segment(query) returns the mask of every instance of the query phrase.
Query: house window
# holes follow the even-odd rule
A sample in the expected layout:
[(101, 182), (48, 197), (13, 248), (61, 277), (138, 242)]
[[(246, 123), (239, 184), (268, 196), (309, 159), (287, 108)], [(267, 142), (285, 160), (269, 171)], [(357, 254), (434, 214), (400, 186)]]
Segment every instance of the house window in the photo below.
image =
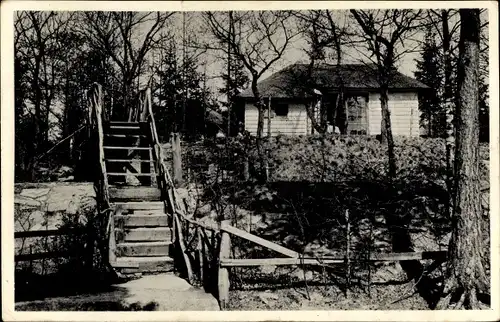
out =
[(289, 108), (288, 104), (284, 103), (276, 103), (272, 102), (271, 107), (274, 112), (275, 115), (277, 116), (284, 117), (288, 116)]
[(367, 116), (367, 98), (364, 96), (351, 96), (346, 99), (347, 109), (347, 117), (348, 121), (347, 132), (348, 134), (359, 135), (366, 135), (368, 127)]

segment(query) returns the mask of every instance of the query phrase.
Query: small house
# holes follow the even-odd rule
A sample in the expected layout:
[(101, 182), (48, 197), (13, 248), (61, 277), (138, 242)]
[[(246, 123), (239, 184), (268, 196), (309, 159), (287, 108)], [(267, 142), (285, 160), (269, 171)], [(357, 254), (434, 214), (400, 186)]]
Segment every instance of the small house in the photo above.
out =
[[(317, 66), (312, 69), (306, 64), (293, 64), (258, 83), (258, 88), (261, 96), (268, 107), (264, 112), (264, 135), (305, 135), (314, 133), (311, 117), (319, 119), (321, 113), (326, 113), (326, 118), (330, 132), (333, 127), (336, 115), (339, 91), (343, 88), (345, 107), (343, 111), (347, 134), (376, 135), (381, 134), (381, 107), (378, 78), (375, 66), (366, 64), (326, 65)], [(394, 71), (389, 82), (389, 106), (393, 135), (420, 136), (420, 130), (419, 91), (429, 87), (420, 82), (399, 72)], [(253, 93), (250, 88), (239, 94), (241, 102), (240, 107), (244, 110), (239, 113), (244, 121), (245, 130), (256, 136), (257, 131), (258, 114)]]

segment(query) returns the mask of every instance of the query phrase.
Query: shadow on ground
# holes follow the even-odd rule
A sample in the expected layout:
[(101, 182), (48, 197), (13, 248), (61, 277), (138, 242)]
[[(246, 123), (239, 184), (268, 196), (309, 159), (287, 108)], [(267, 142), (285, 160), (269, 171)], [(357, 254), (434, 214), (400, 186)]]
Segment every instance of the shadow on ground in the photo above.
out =
[(95, 273), (82, 273), (66, 274), (56, 273), (43, 276), (34, 274), (29, 274), (21, 272), (16, 272), (15, 281), (15, 309), (21, 311), (155, 311), (159, 305), (155, 302), (150, 302), (145, 304), (139, 303), (130, 303), (126, 301), (129, 296), (127, 289), (116, 286), (124, 280), (120, 280), (111, 274)]

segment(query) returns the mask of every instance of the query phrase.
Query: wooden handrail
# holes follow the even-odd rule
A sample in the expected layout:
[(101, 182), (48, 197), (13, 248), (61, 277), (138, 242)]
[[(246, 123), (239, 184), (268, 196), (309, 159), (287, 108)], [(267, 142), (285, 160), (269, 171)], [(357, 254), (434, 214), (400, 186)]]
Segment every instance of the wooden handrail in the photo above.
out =
[[(192, 282), (193, 274), (190, 261), (186, 253), (180, 221), (178, 214), (182, 210), (177, 203), (177, 196), (170, 176), (163, 162), (164, 158), (163, 151), (158, 136), (154, 114), (152, 109), (151, 92), (150, 88), (146, 88), (143, 92), (145, 96), (141, 98), (145, 107), (141, 110), (145, 113), (147, 121), (149, 125), (152, 143), (152, 153), (157, 173), (159, 187), (162, 191), (165, 203), (172, 215), (172, 230), (174, 231), (172, 243), (178, 243), (185, 263), (189, 282)], [(177, 234), (178, 239), (174, 238)]]
[[(103, 119), (107, 118), (107, 115), (104, 115), (103, 106), (103, 99), (102, 86), (97, 83), (93, 83), (87, 92), (88, 118), (88, 131), (91, 142), (92, 151), (87, 151), (87, 153), (95, 153), (97, 148), (97, 155), (98, 175), (94, 180), (94, 188), (96, 193), (97, 209), (99, 214), (106, 214), (105, 220), (106, 227), (109, 227), (112, 222), (112, 215), (111, 217), (109, 198), (109, 185), (106, 170), (104, 151), (104, 136)], [(107, 229), (106, 233), (109, 240), (114, 239), (113, 232), (112, 230)], [(89, 251), (89, 262), (92, 263), (93, 253), (93, 247), (90, 246)], [(113, 255), (111, 249), (108, 249), (108, 256)], [(91, 131), (95, 131), (93, 136)], [(87, 245), (93, 244), (93, 241)]]
[(90, 123), (92, 126), (95, 121), (95, 130), (97, 131), (98, 155), (98, 161), (100, 176), (97, 184), (100, 191), (102, 204), (100, 208), (106, 209), (109, 208), (109, 185), (106, 173), (106, 167), (104, 153), (104, 141), (103, 116), (103, 103), (102, 86), (97, 83), (93, 83), (87, 95), (89, 110)]

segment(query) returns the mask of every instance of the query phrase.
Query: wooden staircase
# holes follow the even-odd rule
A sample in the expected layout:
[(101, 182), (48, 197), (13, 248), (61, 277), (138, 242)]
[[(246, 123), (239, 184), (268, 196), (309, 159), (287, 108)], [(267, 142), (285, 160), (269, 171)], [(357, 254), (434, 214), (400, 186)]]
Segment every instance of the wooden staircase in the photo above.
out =
[(114, 210), (111, 226), (110, 247), (110, 263), (120, 274), (126, 274), (169, 271), (173, 269), (173, 260), (170, 256), (173, 245), (172, 217), (167, 212), (162, 197), (162, 192), (157, 184), (157, 173), (155, 165), (156, 161), (153, 156), (153, 140), (150, 127), (148, 122), (111, 122), (103, 122), (103, 145), (105, 166), (108, 183), (109, 204)]

